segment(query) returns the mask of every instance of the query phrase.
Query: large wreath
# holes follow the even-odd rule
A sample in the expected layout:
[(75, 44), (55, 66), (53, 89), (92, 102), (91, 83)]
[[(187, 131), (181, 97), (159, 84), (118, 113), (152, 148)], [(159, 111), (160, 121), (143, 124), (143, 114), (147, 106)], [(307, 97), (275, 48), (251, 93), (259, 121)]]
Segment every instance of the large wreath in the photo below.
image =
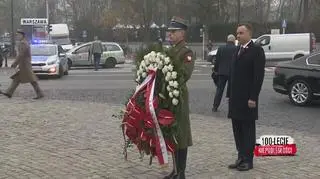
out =
[(150, 160), (155, 156), (157, 157), (160, 164), (164, 165), (168, 164), (168, 152), (174, 153), (177, 142), (176, 138), (177, 126), (178, 121), (175, 120), (175, 116), (179, 111), (181, 102), (183, 103), (181, 95), (183, 90), (180, 84), (184, 81), (182, 73), (184, 73), (181, 63), (169, 49), (150, 47), (146, 49), (142, 49), (137, 55), (136, 60), (136, 75), (135, 80), (137, 83), (136, 89), (129, 99), (126, 103), (126, 109), (121, 116), (122, 120), (122, 126), (125, 143), (124, 154), (127, 159), (127, 148), (135, 144), (139, 150), (140, 154), (144, 154), (151, 155)]

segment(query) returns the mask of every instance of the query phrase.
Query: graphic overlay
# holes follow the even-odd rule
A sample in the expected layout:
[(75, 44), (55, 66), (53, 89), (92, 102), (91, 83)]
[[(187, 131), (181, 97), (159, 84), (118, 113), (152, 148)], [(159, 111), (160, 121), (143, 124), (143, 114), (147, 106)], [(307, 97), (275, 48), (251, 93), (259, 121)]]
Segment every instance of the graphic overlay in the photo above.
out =
[(293, 156), (297, 153), (297, 148), (294, 140), (292, 137), (283, 135), (280, 136), (276, 135), (264, 135), (262, 136), (256, 140), (256, 144), (254, 152), (255, 157), (256, 156)]

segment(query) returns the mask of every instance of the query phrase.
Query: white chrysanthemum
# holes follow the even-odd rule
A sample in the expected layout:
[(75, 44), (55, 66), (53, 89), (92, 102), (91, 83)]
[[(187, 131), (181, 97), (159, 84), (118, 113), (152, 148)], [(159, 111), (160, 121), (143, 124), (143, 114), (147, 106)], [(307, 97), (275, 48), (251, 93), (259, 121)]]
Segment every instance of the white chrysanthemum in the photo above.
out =
[(166, 74), (168, 71), (168, 67), (165, 65), (162, 69), (163, 74)]
[(143, 72), (141, 76), (144, 78), (146, 78), (147, 77), (147, 73), (145, 72)]
[(173, 65), (169, 64), (171, 65), (168, 65), (168, 69), (169, 71), (173, 71)]
[(169, 76), (166, 76), (165, 79), (166, 82), (169, 82), (171, 80)]
[(169, 85), (175, 87), (173, 88), (178, 88), (179, 85), (177, 81), (175, 81), (174, 80), (173, 85)]
[(171, 92), (169, 92), (169, 97), (172, 98), (173, 98), (173, 93)]
[(178, 90), (174, 90), (173, 93), (174, 96), (178, 97), (179, 95), (179, 91)]
[(174, 84), (174, 81), (170, 80), (172, 81), (169, 81), (169, 86), (172, 86), (173, 88)]
[(166, 87), (167, 91), (171, 91), (171, 87), (169, 85)]
[(152, 51), (150, 54), (151, 57), (155, 57), (156, 55), (155, 51)]
[(166, 65), (168, 65), (170, 63), (170, 59), (171, 58), (167, 57), (164, 59)]
[(167, 72), (166, 75), (167, 76), (171, 79), (171, 72)]
[(171, 72), (171, 77), (172, 79), (176, 79), (177, 77), (177, 73), (178, 72), (175, 71)]
[(172, 100), (172, 104), (175, 105), (177, 105), (179, 103), (178, 99), (174, 98)]
[(149, 58), (145, 60), (145, 64), (147, 67), (150, 63), (150, 62)]

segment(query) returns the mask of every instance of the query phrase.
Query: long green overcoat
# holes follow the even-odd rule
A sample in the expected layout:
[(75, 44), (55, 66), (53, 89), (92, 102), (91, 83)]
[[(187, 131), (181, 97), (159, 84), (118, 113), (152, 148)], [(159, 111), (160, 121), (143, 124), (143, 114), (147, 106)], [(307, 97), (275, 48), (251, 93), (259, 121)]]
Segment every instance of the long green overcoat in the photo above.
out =
[(186, 148), (193, 145), (192, 138), (191, 130), (189, 112), (190, 114), (189, 107), (189, 95), (187, 86), (187, 82), (190, 78), (192, 74), (194, 67), (195, 59), (192, 50), (189, 49), (184, 41), (181, 41), (181, 42), (172, 47), (169, 51), (169, 53), (176, 57), (175, 59), (180, 61), (181, 67), (179, 68), (182, 68), (184, 73), (182, 75), (183, 79), (179, 84), (182, 90), (181, 93), (179, 100), (181, 103), (179, 106), (179, 112), (175, 113), (175, 119), (176, 119), (178, 123), (177, 130), (177, 143), (176, 147), (177, 149), (181, 149)]

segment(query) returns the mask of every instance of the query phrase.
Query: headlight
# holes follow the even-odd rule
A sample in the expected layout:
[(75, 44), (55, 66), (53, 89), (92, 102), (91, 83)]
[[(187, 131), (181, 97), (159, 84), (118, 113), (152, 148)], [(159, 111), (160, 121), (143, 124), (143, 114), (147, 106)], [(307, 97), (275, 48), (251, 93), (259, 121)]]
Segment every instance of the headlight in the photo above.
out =
[(47, 65), (52, 65), (57, 63), (58, 62), (58, 58), (55, 56), (51, 57), (50, 56), (47, 60)]

